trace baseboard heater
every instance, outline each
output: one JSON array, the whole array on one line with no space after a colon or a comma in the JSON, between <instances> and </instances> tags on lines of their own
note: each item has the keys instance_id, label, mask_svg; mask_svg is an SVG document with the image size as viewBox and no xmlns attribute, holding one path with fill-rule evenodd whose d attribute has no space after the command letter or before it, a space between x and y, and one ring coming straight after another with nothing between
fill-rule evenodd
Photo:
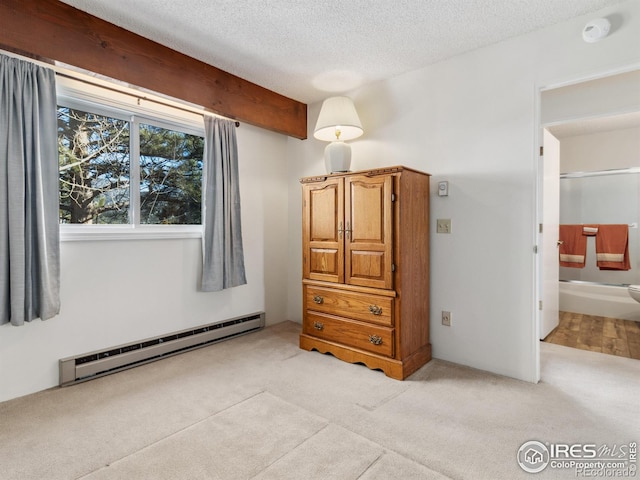
<instances>
[{"instance_id":1,"label":"baseboard heater","mask_svg":"<svg viewBox=\"0 0 640 480\"><path fill-rule=\"evenodd\" d=\"M171 356L255 331L262 329L265 324L265 316L264 311L246 316L230 319L223 322L201 326L127 344L109 348L59 360L60 386L65 386L85 381Z\"/></svg>"}]
</instances>

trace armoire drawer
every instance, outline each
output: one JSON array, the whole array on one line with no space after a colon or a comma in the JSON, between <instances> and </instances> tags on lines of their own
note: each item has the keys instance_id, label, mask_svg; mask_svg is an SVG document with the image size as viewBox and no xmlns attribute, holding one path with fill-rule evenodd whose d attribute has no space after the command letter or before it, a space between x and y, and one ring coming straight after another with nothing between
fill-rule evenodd
<instances>
[{"instance_id":1,"label":"armoire drawer","mask_svg":"<svg viewBox=\"0 0 640 480\"><path fill-rule=\"evenodd\" d=\"M394 357L394 330L390 328L359 322L324 314L307 311L303 328L303 332L309 335L385 356Z\"/></svg>"},{"instance_id":2,"label":"armoire drawer","mask_svg":"<svg viewBox=\"0 0 640 480\"><path fill-rule=\"evenodd\" d=\"M388 297L316 286L305 285L305 309L373 323L389 326L393 326L393 298Z\"/></svg>"}]
</instances>

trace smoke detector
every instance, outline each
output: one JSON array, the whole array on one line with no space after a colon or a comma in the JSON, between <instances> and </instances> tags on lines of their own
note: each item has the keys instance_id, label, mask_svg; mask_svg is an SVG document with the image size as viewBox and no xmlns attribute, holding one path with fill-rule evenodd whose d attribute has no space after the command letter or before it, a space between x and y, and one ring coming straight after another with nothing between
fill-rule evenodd
<instances>
[{"instance_id":1,"label":"smoke detector","mask_svg":"<svg viewBox=\"0 0 640 480\"><path fill-rule=\"evenodd\" d=\"M605 18L601 18L590 21L586 24L582 32L583 40L588 43L594 43L599 41L606 37L609 34L611 25L609 20Z\"/></svg>"}]
</instances>

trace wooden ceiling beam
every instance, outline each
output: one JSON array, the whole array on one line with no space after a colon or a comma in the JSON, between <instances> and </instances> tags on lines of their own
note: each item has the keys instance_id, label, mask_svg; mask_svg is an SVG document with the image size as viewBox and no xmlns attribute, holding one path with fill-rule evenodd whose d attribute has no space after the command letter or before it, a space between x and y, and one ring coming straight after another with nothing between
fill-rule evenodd
<instances>
[{"instance_id":1,"label":"wooden ceiling beam","mask_svg":"<svg viewBox=\"0 0 640 480\"><path fill-rule=\"evenodd\" d=\"M58 61L100 74L204 107L207 111L300 139L307 137L307 105L276 93L138 35L56 0L1 0L0 5L0 47L16 53Z\"/></svg>"}]
</instances>

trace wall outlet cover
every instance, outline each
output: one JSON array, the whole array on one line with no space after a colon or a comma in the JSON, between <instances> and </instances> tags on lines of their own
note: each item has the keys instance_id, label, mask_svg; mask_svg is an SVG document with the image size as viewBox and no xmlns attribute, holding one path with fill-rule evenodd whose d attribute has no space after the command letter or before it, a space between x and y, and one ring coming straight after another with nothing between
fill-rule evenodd
<instances>
[{"instance_id":1,"label":"wall outlet cover","mask_svg":"<svg viewBox=\"0 0 640 480\"><path fill-rule=\"evenodd\" d=\"M451 219L437 219L436 222L436 232L439 233L443 233L447 234L451 233Z\"/></svg>"}]
</instances>

